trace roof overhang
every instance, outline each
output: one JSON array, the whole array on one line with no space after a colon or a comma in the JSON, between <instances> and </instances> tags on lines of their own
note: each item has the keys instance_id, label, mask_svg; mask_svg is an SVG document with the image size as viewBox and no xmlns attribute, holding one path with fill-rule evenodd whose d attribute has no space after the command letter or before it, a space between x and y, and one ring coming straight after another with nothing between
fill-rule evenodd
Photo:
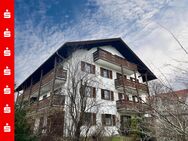
<instances>
[{"instance_id":1,"label":"roof overhang","mask_svg":"<svg viewBox=\"0 0 188 141\"><path fill-rule=\"evenodd\" d=\"M147 74L147 79L148 81L153 80L158 78L152 73L152 72L139 58L126 44L121 38L114 38L110 39L103 39L97 40L81 41L71 42L67 42L63 45L54 53L41 65L27 78L16 88L16 91L19 91L28 87L31 85L31 80L33 84L37 83L40 79L41 73L42 70L44 75L52 69L53 69L54 66L55 58L59 61L62 61L62 58L66 58L77 48L81 48L88 49L88 50L94 47L97 47L110 45L114 47L129 61L137 65L138 67L138 71L143 75L143 79L145 82L146 78L145 79L144 75Z\"/></svg>"}]
</instances>

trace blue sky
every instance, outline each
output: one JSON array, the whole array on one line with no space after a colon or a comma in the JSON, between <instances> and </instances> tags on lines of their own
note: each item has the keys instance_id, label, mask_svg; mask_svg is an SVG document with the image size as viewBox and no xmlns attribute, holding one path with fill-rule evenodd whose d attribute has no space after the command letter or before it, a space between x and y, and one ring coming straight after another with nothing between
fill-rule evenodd
<instances>
[{"instance_id":1,"label":"blue sky","mask_svg":"<svg viewBox=\"0 0 188 141\"><path fill-rule=\"evenodd\" d=\"M187 59L187 55L183 52L168 32L159 25L163 25L176 35L183 45L188 49L188 0L110 0L15 0L15 25L16 29L15 31L16 35L15 46L15 57L16 61L15 70L16 82L19 84L39 66L43 62L58 48L66 41L84 40L106 38L121 37L130 47L151 69L158 77L165 81L161 72L163 72L170 81L175 77L173 68L167 64L172 64L175 66L183 66L185 65L173 60L176 59Z\"/></svg>"}]
</instances>

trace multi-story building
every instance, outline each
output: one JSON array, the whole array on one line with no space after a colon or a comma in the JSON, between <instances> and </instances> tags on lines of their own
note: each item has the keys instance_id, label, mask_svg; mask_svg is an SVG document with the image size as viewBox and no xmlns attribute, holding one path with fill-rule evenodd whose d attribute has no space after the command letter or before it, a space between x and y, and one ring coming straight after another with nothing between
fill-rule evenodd
<instances>
[{"instance_id":1,"label":"multi-story building","mask_svg":"<svg viewBox=\"0 0 188 141\"><path fill-rule=\"evenodd\" d=\"M113 39L107 39L86 41L68 42L61 47L15 89L19 95L16 102L27 106L27 116L35 132L39 132L39 128L44 133L50 132L53 128L58 127L58 132L54 129L56 133L59 133L63 135L68 136L71 124L74 121L70 112L71 109L74 113L76 109L81 113L82 109L80 111L80 100L73 103L72 99L81 94L81 90L77 90L77 86L81 89L83 85L87 85L84 90L88 90L83 98L81 95L77 99L84 99L87 95L87 106L95 100L95 104L89 109L85 108L84 123L82 127L87 125L92 122L91 127L93 132L99 124L107 131L104 135L119 134L119 129L128 128L129 124L128 122L132 116L146 114L144 104L146 101L147 96L149 92L147 82L157 78L150 70L126 44L119 38L115 38ZM63 111L63 114L58 114L57 111ZM81 114L77 117L82 118ZM74 82L78 84L73 86ZM52 122L54 118L58 119ZM78 106L74 106L79 102Z\"/></svg>"}]
</instances>

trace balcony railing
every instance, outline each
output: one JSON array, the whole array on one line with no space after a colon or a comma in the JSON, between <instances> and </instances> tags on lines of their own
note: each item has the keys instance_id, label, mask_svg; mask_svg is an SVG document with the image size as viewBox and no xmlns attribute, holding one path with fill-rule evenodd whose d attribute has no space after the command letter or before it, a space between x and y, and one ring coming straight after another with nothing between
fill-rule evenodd
<instances>
[{"instance_id":1,"label":"balcony railing","mask_svg":"<svg viewBox=\"0 0 188 141\"><path fill-rule=\"evenodd\" d=\"M137 70L137 66L135 64L131 63L125 59L120 57L116 55L114 55L107 51L100 49L97 50L97 51L93 53L94 61L96 61L100 59L106 61L115 65L122 66L124 68L126 68L133 71L133 70Z\"/></svg>"},{"instance_id":2,"label":"balcony railing","mask_svg":"<svg viewBox=\"0 0 188 141\"><path fill-rule=\"evenodd\" d=\"M50 106L51 100L52 97L52 106L63 106L65 101L65 96L63 95L55 95L57 94L53 95L53 99L52 96L50 96L44 99L39 101L39 103L36 101L32 103L28 106L29 111L33 111L39 109L45 108Z\"/></svg>"},{"instance_id":3,"label":"balcony railing","mask_svg":"<svg viewBox=\"0 0 188 141\"><path fill-rule=\"evenodd\" d=\"M125 87L126 88L131 88L136 89L137 88L139 90L146 91L147 93L148 89L148 88L146 84L144 84L137 82L129 80L125 78L117 78L119 79L115 79L115 88L117 89Z\"/></svg>"},{"instance_id":4,"label":"balcony railing","mask_svg":"<svg viewBox=\"0 0 188 141\"><path fill-rule=\"evenodd\" d=\"M137 102L132 101L124 100L125 99L116 101L116 104L117 110L121 111L119 110L122 110L124 112L143 112L147 110L147 105L144 103L139 102L141 101Z\"/></svg>"},{"instance_id":5,"label":"balcony railing","mask_svg":"<svg viewBox=\"0 0 188 141\"><path fill-rule=\"evenodd\" d=\"M59 68L59 66L56 72L56 78L66 81L67 77L67 71L62 68ZM52 80L54 76L54 69L53 69L45 75L43 76L42 80L42 84L45 84Z\"/></svg>"}]
</instances>

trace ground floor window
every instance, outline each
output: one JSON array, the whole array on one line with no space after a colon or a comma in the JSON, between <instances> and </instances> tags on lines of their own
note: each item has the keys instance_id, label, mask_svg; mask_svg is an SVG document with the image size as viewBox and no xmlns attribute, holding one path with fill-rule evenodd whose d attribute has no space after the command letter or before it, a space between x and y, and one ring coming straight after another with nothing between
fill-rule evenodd
<instances>
[{"instance_id":1,"label":"ground floor window","mask_svg":"<svg viewBox=\"0 0 188 141\"><path fill-rule=\"evenodd\" d=\"M116 123L114 122L116 122L115 117L115 115L107 114L102 114L102 124L106 126L115 126Z\"/></svg>"},{"instance_id":2,"label":"ground floor window","mask_svg":"<svg viewBox=\"0 0 188 141\"><path fill-rule=\"evenodd\" d=\"M84 118L83 122L84 120L84 125L96 125L96 113L84 113L84 117L83 120Z\"/></svg>"}]
</instances>

